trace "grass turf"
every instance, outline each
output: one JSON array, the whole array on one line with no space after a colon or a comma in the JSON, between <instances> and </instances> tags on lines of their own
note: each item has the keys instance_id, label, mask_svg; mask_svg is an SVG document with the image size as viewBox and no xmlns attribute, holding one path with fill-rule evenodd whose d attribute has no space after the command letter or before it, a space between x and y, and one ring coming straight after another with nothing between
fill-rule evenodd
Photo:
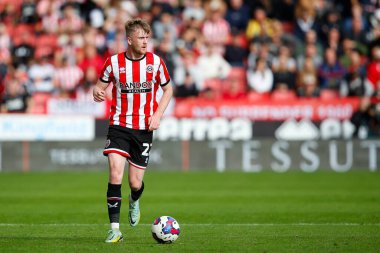
<instances>
[{"instance_id":1,"label":"grass turf","mask_svg":"<svg viewBox=\"0 0 380 253\"><path fill-rule=\"evenodd\" d=\"M111 245L103 243L108 229L105 199L107 174L103 172L57 172L53 173L0 173L0 252L156 252L345 252L380 252L380 173L358 172L343 173L321 172L310 174L299 172L292 172L281 174L267 172L254 174L201 172L197 173L167 172L147 172L145 178L146 188L141 202L142 216L139 227L132 228L127 225L127 204L122 205L122 231L125 237L125 242ZM175 243L168 245L162 245L155 243L150 234L150 225L156 217L161 215L169 215L175 217L181 225L181 235ZM123 188L125 200L127 196L126 183Z\"/></svg>"}]
</instances>

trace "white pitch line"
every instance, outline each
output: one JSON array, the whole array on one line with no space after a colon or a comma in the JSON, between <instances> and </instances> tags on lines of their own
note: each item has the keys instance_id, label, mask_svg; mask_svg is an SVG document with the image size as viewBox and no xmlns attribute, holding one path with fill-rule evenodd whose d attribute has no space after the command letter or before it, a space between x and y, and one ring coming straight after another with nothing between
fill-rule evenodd
<instances>
[{"instance_id":1,"label":"white pitch line","mask_svg":"<svg viewBox=\"0 0 380 253\"><path fill-rule=\"evenodd\" d=\"M380 223L362 223L364 224L358 223L278 223L280 224L272 223L241 223L219 224L196 224L190 223L188 224L181 224L181 226L238 226L236 227L243 226L253 226L251 227L260 226L269 226L267 227L276 226L380 226ZM28 226L40 226L45 227L43 226L49 227L49 226L53 227L57 226L70 227L81 227L102 226L106 226L110 224L92 224L70 223L61 223L63 224L55 223L38 224L18 223L0 223L0 227L5 227ZM145 226L151 226L151 224L139 224ZM123 225L129 225L127 224L120 224Z\"/></svg>"}]
</instances>

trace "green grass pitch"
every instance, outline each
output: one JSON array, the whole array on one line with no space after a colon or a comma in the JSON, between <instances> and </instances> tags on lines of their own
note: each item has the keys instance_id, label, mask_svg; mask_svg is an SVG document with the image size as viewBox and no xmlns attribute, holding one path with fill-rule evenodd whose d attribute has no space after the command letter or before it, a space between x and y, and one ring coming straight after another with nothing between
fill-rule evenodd
<instances>
[{"instance_id":1,"label":"green grass pitch","mask_svg":"<svg viewBox=\"0 0 380 253\"><path fill-rule=\"evenodd\" d=\"M380 173L358 172L343 173L321 172L310 174L299 172L290 172L282 174L266 172L254 174L235 173L189 172L148 172L145 177L146 189L141 200L142 217L139 226L132 228L127 225L127 206L125 200L122 208L121 229L125 237L123 242L110 245L103 242L109 227L105 201L107 173L99 172L4 173L0 173L0 253L17 252L78 252L82 253L91 252L258 252L300 252L304 253L353 252L363 253L380 252ZM170 215L177 219L181 227L181 233L179 238L174 244L162 245L155 243L150 233L150 225L159 215ZM127 183L123 187L123 197L127 196Z\"/></svg>"}]
</instances>

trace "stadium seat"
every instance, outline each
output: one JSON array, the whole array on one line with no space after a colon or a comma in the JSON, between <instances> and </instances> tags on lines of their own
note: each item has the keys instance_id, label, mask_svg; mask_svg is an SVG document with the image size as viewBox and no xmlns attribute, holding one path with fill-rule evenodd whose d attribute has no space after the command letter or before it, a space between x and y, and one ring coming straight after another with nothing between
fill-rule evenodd
<instances>
[{"instance_id":1,"label":"stadium seat","mask_svg":"<svg viewBox=\"0 0 380 253\"><path fill-rule=\"evenodd\" d=\"M30 110L30 113L37 114L45 114L47 111L47 104L48 100L52 97L52 95L48 93L37 92L32 94L32 106Z\"/></svg>"},{"instance_id":2,"label":"stadium seat","mask_svg":"<svg viewBox=\"0 0 380 253\"><path fill-rule=\"evenodd\" d=\"M295 100L297 97L295 92L291 90L287 91L273 91L271 95L271 99L274 100Z\"/></svg>"},{"instance_id":3,"label":"stadium seat","mask_svg":"<svg viewBox=\"0 0 380 253\"><path fill-rule=\"evenodd\" d=\"M216 78L214 79L208 79L204 80L204 89L210 88L211 89L217 89L215 90L219 89L219 90L223 88L223 84L221 80Z\"/></svg>"},{"instance_id":4,"label":"stadium seat","mask_svg":"<svg viewBox=\"0 0 380 253\"><path fill-rule=\"evenodd\" d=\"M254 91L250 91L248 94L248 100L252 102L262 101L267 100L270 98L270 93L259 93Z\"/></svg>"},{"instance_id":5,"label":"stadium seat","mask_svg":"<svg viewBox=\"0 0 380 253\"><path fill-rule=\"evenodd\" d=\"M246 71L245 68L239 67L233 67L230 72L228 76L225 81L226 82L230 82L231 79L237 79L239 82L241 91L245 91L247 87Z\"/></svg>"},{"instance_id":6,"label":"stadium seat","mask_svg":"<svg viewBox=\"0 0 380 253\"><path fill-rule=\"evenodd\" d=\"M57 45L57 36L55 35L51 35L45 34L47 35L41 35L36 38L37 45L40 46L45 46L56 47Z\"/></svg>"},{"instance_id":7,"label":"stadium seat","mask_svg":"<svg viewBox=\"0 0 380 253\"><path fill-rule=\"evenodd\" d=\"M15 45L17 45L21 43L21 36L19 35L27 33L29 35L28 42L29 44L34 46L36 43L36 37L34 34L33 26L24 24L21 24L8 31L13 39L14 46Z\"/></svg>"},{"instance_id":8,"label":"stadium seat","mask_svg":"<svg viewBox=\"0 0 380 253\"><path fill-rule=\"evenodd\" d=\"M335 99L339 98L339 95L337 91L328 89L324 89L320 91L320 98L323 100L328 100Z\"/></svg>"}]
</instances>

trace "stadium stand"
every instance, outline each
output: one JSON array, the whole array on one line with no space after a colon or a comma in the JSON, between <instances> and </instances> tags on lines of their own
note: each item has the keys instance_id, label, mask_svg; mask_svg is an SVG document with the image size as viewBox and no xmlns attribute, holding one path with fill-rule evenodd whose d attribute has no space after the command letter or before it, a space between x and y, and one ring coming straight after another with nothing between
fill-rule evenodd
<instances>
[{"instance_id":1,"label":"stadium stand","mask_svg":"<svg viewBox=\"0 0 380 253\"><path fill-rule=\"evenodd\" d=\"M192 97L233 100L244 97L251 101L258 101L268 98L284 100L295 100L299 97L310 96L323 100L338 99L343 96L372 96L380 84L379 64L380 46L380 7L378 1L353 0L349 1L321 1L317 4L311 0L290 1L276 0L265 1L223 0L198 0L194 1L158 0L139 1L121 0L1 0L0 8L0 98L6 96L7 84L21 73L28 79L18 83L27 85L31 100L29 113L46 113L46 101L51 97L75 98L76 90L83 90L84 82L88 91L88 83L85 79L87 68L94 67L97 73L102 62L109 56L126 49L123 24L130 18L141 17L150 22L153 29L151 50L163 57L174 80L180 79L181 83L174 83L175 88L179 87L182 101L187 92L182 85L189 70L184 58L191 54ZM46 58L54 68L53 82L55 88L42 95L35 92L36 83L41 81L32 78L30 70L42 58ZM255 65L258 59L267 63L267 71L273 75L271 83L259 95L250 79L250 71L260 77ZM372 88L363 93L340 92L341 85L355 85L352 68L353 60L363 66L360 70L361 80ZM304 73L303 63L311 57L313 73ZM66 78L71 83L64 83L61 76L70 75L70 70L75 76ZM360 60L354 60L353 54L358 52ZM222 60L227 63L215 68ZM8 111L2 102L2 112ZM201 70L195 71L198 66Z\"/></svg>"}]
</instances>

